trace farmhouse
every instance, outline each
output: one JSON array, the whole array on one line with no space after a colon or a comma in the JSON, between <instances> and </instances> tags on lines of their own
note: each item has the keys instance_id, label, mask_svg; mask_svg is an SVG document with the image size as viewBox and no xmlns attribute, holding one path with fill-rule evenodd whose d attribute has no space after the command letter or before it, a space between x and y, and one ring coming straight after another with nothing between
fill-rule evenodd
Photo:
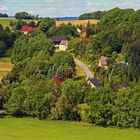
<instances>
[{"instance_id":1,"label":"farmhouse","mask_svg":"<svg viewBox=\"0 0 140 140\"><path fill-rule=\"evenodd\" d=\"M26 34L30 31L37 31L37 27L32 27L27 25L22 27L22 31L25 35Z\"/></svg>"},{"instance_id":2,"label":"farmhouse","mask_svg":"<svg viewBox=\"0 0 140 140\"><path fill-rule=\"evenodd\" d=\"M68 47L68 41L66 40L62 40L59 45L59 51L66 51Z\"/></svg>"},{"instance_id":3,"label":"farmhouse","mask_svg":"<svg viewBox=\"0 0 140 140\"><path fill-rule=\"evenodd\" d=\"M104 56L101 56L99 60L99 66L104 68L107 69L108 69L108 57Z\"/></svg>"},{"instance_id":4,"label":"farmhouse","mask_svg":"<svg viewBox=\"0 0 140 140\"><path fill-rule=\"evenodd\" d=\"M92 88L96 88L103 87L103 84L96 78L90 78L88 79L88 83Z\"/></svg>"}]
</instances>

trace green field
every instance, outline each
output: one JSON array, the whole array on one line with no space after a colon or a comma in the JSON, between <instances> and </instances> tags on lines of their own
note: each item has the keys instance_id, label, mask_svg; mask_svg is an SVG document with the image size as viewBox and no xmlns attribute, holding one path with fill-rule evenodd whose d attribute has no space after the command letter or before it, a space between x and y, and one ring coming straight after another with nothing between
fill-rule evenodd
<instances>
[{"instance_id":1,"label":"green field","mask_svg":"<svg viewBox=\"0 0 140 140\"><path fill-rule=\"evenodd\" d=\"M0 24L2 24L4 26L9 26L10 21L13 20L11 21L16 21L16 19L12 18L14 19L10 18L0 18Z\"/></svg>"},{"instance_id":2,"label":"green field","mask_svg":"<svg viewBox=\"0 0 140 140\"><path fill-rule=\"evenodd\" d=\"M13 18L0 18L0 24L2 24L5 28L5 26L9 26L10 21L17 21L17 19ZM29 22L29 21L33 21L31 20L23 20Z\"/></svg>"},{"instance_id":3,"label":"green field","mask_svg":"<svg viewBox=\"0 0 140 140\"><path fill-rule=\"evenodd\" d=\"M85 123L74 123L58 121L41 121L36 119L28 118L1 118L0 121L0 139L3 140L140 140L140 132L139 130L135 130L127 129L122 130L115 128L109 128L95 127L91 125L89 125Z\"/></svg>"}]
</instances>

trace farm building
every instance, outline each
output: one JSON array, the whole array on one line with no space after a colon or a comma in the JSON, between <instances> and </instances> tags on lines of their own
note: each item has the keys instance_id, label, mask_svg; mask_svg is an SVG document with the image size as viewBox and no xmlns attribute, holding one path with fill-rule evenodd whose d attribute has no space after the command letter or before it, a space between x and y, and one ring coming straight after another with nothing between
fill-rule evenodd
<instances>
[{"instance_id":1,"label":"farm building","mask_svg":"<svg viewBox=\"0 0 140 140\"><path fill-rule=\"evenodd\" d=\"M30 31L37 31L37 27L32 27L27 25L22 27L22 31L25 35L26 34Z\"/></svg>"}]
</instances>

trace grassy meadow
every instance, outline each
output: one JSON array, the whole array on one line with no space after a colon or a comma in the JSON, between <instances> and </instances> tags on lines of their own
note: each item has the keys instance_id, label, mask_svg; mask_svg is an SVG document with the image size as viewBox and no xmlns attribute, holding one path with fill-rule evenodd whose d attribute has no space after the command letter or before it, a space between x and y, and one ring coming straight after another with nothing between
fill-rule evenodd
<instances>
[{"instance_id":1,"label":"grassy meadow","mask_svg":"<svg viewBox=\"0 0 140 140\"><path fill-rule=\"evenodd\" d=\"M84 123L74 123L59 121L41 121L36 119L28 118L1 118L0 121L0 139L3 140L140 140L140 131L131 129L125 129L109 128L95 127L91 125Z\"/></svg>"},{"instance_id":2,"label":"grassy meadow","mask_svg":"<svg viewBox=\"0 0 140 140\"><path fill-rule=\"evenodd\" d=\"M11 71L11 70L13 66L11 62L10 57L4 57L0 58L0 81L3 77L4 76Z\"/></svg>"},{"instance_id":3,"label":"grassy meadow","mask_svg":"<svg viewBox=\"0 0 140 140\"><path fill-rule=\"evenodd\" d=\"M10 21L17 21L17 19L13 18L0 18L0 25L1 23L4 27L9 26ZM32 20L24 20L28 22Z\"/></svg>"}]
</instances>

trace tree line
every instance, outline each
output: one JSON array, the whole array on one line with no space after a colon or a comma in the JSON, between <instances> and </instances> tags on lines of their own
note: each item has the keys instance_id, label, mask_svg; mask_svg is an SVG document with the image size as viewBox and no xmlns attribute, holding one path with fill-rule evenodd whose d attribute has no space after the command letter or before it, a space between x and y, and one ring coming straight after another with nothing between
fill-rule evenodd
<instances>
[{"instance_id":1,"label":"tree line","mask_svg":"<svg viewBox=\"0 0 140 140\"><path fill-rule=\"evenodd\" d=\"M83 20L92 19L99 20L105 15L107 11L95 11L97 12L87 13L83 14L79 16L79 20Z\"/></svg>"},{"instance_id":2,"label":"tree line","mask_svg":"<svg viewBox=\"0 0 140 140\"><path fill-rule=\"evenodd\" d=\"M8 18L7 17L9 16L6 14L0 13L0 17Z\"/></svg>"}]
</instances>

